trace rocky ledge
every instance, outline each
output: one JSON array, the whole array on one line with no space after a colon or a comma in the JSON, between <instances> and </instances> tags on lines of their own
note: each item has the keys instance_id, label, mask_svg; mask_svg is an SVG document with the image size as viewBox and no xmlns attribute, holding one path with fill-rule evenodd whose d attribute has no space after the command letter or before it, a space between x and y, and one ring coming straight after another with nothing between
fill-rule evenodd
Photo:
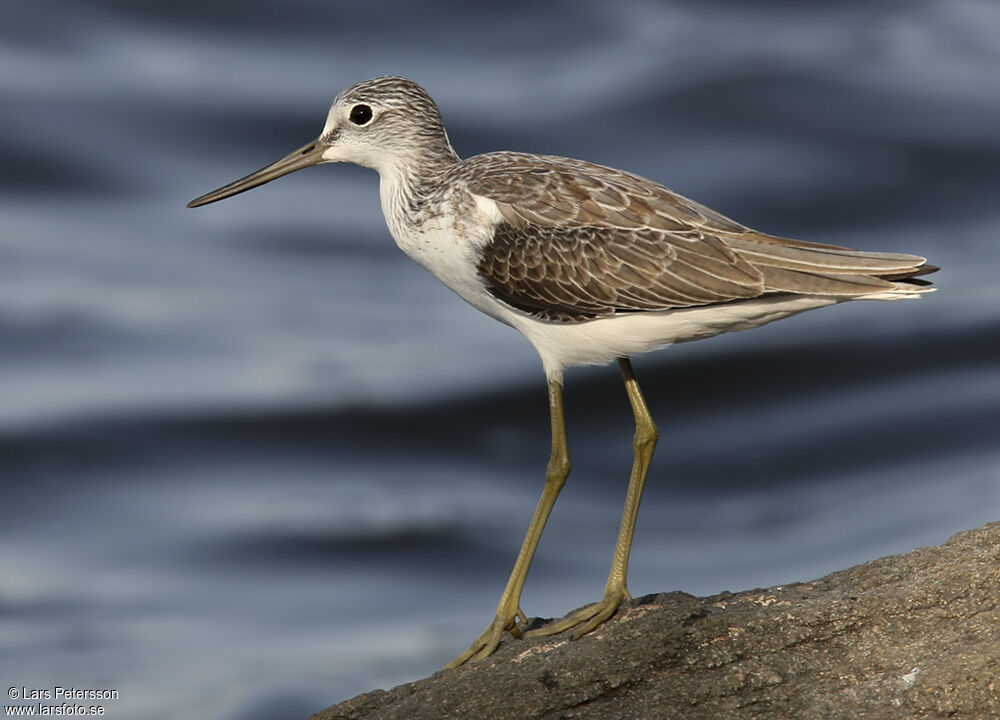
<instances>
[{"instance_id":1,"label":"rocky ledge","mask_svg":"<svg viewBox=\"0 0 1000 720\"><path fill-rule=\"evenodd\" d=\"M677 592L641 597L622 607L614 618L592 634L574 642L563 636L505 642L492 658L388 690L368 693L315 714L311 720L438 720L442 718L635 720L644 719L722 720L727 718L915 720L924 718L981 719L1000 718L1000 522L959 534L942 545L866 563L811 582L701 598Z\"/></svg>"}]
</instances>

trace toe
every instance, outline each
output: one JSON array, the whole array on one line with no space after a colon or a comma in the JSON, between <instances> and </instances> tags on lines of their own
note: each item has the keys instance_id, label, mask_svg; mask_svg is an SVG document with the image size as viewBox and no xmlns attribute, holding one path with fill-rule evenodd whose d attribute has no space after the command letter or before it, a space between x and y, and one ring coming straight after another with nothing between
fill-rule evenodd
<instances>
[{"instance_id":1,"label":"toe","mask_svg":"<svg viewBox=\"0 0 1000 720\"><path fill-rule=\"evenodd\" d=\"M493 621L481 635L462 653L443 668L446 669L453 669L471 661L476 661L484 659L494 653L500 645L505 631L509 632L515 637L520 637L523 629L518 625L516 616L509 618L495 617ZM519 615L523 614L518 610Z\"/></svg>"},{"instance_id":2,"label":"toe","mask_svg":"<svg viewBox=\"0 0 1000 720\"><path fill-rule=\"evenodd\" d=\"M544 626L527 632L525 637L541 637L559 634L568 630L574 630L573 639L576 639L592 631L611 617L617 610L625 596L625 592L614 592L606 595L602 601L589 605L574 612L563 618L552 622Z\"/></svg>"}]
</instances>

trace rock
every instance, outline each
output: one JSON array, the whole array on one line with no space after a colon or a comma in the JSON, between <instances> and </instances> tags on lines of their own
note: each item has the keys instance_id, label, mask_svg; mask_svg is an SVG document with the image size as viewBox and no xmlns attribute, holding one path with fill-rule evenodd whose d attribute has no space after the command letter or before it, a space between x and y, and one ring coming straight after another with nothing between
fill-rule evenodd
<instances>
[{"instance_id":1,"label":"rock","mask_svg":"<svg viewBox=\"0 0 1000 720\"><path fill-rule=\"evenodd\" d=\"M610 720L682 718L686 720L738 718L887 720L931 718L982 719L1000 716L1000 522L954 536L946 544L866 563L811 582L701 598L674 591L633 600L597 631L574 642L565 637L509 640L489 659L385 691L367 693L313 715L311 720L485 718L492 720L543 718Z\"/></svg>"}]
</instances>

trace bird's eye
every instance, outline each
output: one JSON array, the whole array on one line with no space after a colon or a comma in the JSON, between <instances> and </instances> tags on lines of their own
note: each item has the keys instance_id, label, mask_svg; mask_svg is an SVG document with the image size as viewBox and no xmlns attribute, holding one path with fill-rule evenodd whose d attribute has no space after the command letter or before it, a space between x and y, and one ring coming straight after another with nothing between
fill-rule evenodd
<instances>
[{"instance_id":1,"label":"bird's eye","mask_svg":"<svg viewBox=\"0 0 1000 720\"><path fill-rule=\"evenodd\" d=\"M372 110L370 106L363 104L358 104L353 107L350 113L350 120L355 124L360 126L368 123L372 117Z\"/></svg>"}]
</instances>

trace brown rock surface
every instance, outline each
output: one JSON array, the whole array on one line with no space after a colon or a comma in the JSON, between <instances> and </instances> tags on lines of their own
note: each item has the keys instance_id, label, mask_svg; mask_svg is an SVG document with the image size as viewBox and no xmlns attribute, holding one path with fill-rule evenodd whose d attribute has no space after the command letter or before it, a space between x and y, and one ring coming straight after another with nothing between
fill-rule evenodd
<instances>
[{"instance_id":1,"label":"brown rock surface","mask_svg":"<svg viewBox=\"0 0 1000 720\"><path fill-rule=\"evenodd\" d=\"M610 720L683 718L687 720L736 718L884 720L934 718L974 719L1000 718L1000 522L957 535L944 544L874 561L807 583L700 598L677 592L637 598L597 631L575 642L562 637L506 641L492 658L385 691L367 693L318 713L311 720L486 718L492 720L543 718Z\"/></svg>"}]
</instances>

